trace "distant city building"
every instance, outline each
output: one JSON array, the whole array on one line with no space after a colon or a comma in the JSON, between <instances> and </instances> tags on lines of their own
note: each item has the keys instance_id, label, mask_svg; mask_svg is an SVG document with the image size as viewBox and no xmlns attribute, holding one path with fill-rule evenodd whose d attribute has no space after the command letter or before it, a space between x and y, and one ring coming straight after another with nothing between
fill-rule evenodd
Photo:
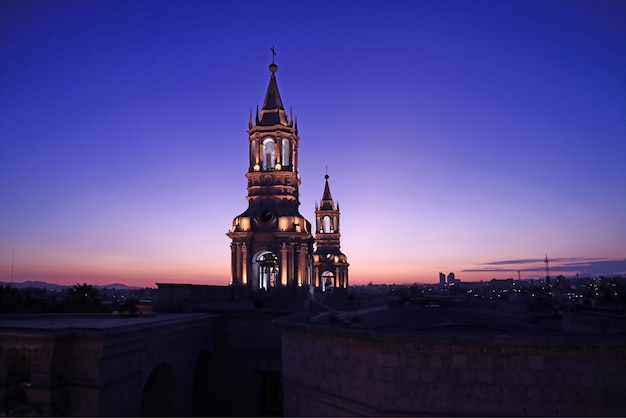
<instances>
[{"instance_id":1,"label":"distant city building","mask_svg":"<svg viewBox=\"0 0 626 418\"><path fill-rule=\"evenodd\" d=\"M446 281L446 277L444 273L440 272L439 275L439 281L440 285L445 285Z\"/></svg>"},{"instance_id":2,"label":"distant city building","mask_svg":"<svg viewBox=\"0 0 626 418\"><path fill-rule=\"evenodd\" d=\"M447 280L448 284L454 284L456 282L455 275L453 272L450 272L447 277Z\"/></svg>"}]
</instances>

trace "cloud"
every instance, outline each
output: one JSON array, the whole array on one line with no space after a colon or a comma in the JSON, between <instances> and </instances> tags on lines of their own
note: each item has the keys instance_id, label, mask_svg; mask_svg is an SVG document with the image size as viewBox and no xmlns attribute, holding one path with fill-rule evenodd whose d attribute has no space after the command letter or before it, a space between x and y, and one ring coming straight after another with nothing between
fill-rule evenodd
<instances>
[{"instance_id":1,"label":"cloud","mask_svg":"<svg viewBox=\"0 0 626 418\"><path fill-rule=\"evenodd\" d=\"M544 257L539 259L531 259L509 260L495 261L484 263L479 264L481 265L512 265L542 263L546 262ZM550 263L569 262L581 261L582 262L601 260L605 260L606 259L594 258L583 258L579 257L563 258L552 258L548 257Z\"/></svg>"},{"instance_id":2,"label":"cloud","mask_svg":"<svg viewBox=\"0 0 626 418\"><path fill-rule=\"evenodd\" d=\"M573 257L571 258L560 258L550 259L550 268L552 272L560 274L577 274L585 276L618 275L626 274L626 259L613 259L593 258ZM494 261L480 264L477 266L495 266L493 267L479 267L471 269L465 269L461 272L473 273L488 272L537 272L541 270L545 264L545 259L522 259L520 260L508 260ZM534 264L533 267L520 267L520 265L527 265Z\"/></svg>"},{"instance_id":3,"label":"cloud","mask_svg":"<svg viewBox=\"0 0 626 418\"><path fill-rule=\"evenodd\" d=\"M543 259L522 259L520 260L510 260L496 261L484 263L481 263L481 265L512 265L523 264L534 263L543 262Z\"/></svg>"},{"instance_id":4,"label":"cloud","mask_svg":"<svg viewBox=\"0 0 626 418\"><path fill-rule=\"evenodd\" d=\"M626 259L610 259L606 260L595 260L583 261L565 264L566 265L555 267L560 271L576 273L583 275L617 275L626 274Z\"/></svg>"}]
</instances>

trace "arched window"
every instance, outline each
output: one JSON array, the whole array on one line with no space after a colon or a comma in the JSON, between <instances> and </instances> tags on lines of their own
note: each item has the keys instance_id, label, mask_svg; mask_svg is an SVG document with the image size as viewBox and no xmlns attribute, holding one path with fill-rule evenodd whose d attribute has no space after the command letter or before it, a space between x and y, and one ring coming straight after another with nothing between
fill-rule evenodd
<instances>
[{"instance_id":1,"label":"arched window","mask_svg":"<svg viewBox=\"0 0 626 418\"><path fill-rule=\"evenodd\" d=\"M331 228L330 227L330 217L328 216L324 216L323 221L323 232L326 233L330 233Z\"/></svg>"},{"instance_id":2,"label":"arched window","mask_svg":"<svg viewBox=\"0 0 626 418\"><path fill-rule=\"evenodd\" d=\"M192 416L209 416L211 413L211 398L206 395L211 393L211 384L215 375L216 361L208 350L202 350L197 359L194 370L193 385L192 412Z\"/></svg>"},{"instance_id":3,"label":"arched window","mask_svg":"<svg viewBox=\"0 0 626 418\"><path fill-rule=\"evenodd\" d=\"M31 409L29 397L25 389L30 387L31 379L31 360L17 348L12 347L6 350L5 364L6 368L6 374L1 377L6 385L4 388L4 396L2 400L4 404L1 412L10 415L19 415L28 416Z\"/></svg>"},{"instance_id":4,"label":"arched window","mask_svg":"<svg viewBox=\"0 0 626 418\"><path fill-rule=\"evenodd\" d=\"M334 287L334 274L330 271L324 271L321 276L322 278L322 290L324 291L328 291L332 292L332 290Z\"/></svg>"},{"instance_id":5,"label":"arched window","mask_svg":"<svg viewBox=\"0 0 626 418\"><path fill-rule=\"evenodd\" d=\"M263 171L269 171L274 170L275 164L275 143L273 138L266 138L263 142Z\"/></svg>"},{"instance_id":6,"label":"arched window","mask_svg":"<svg viewBox=\"0 0 626 418\"><path fill-rule=\"evenodd\" d=\"M256 141L252 141L250 147L250 164L252 168L258 163L257 160L257 143ZM258 171L258 166L257 169Z\"/></svg>"},{"instance_id":7,"label":"arched window","mask_svg":"<svg viewBox=\"0 0 626 418\"><path fill-rule=\"evenodd\" d=\"M278 265L278 257L274 253L267 251L258 254L255 259L254 263L256 268L255 275L258 276L258 289L263 290L267 290L276 287L279 270Z\"/></svg>"},{"instance_id":8,"label":"arched window","mask_svg":"<svg viewBox=\"0 0 626 418\"><path fill-rule=\"evenodd\" d=\"M288 139L283 139L282 142L282 163L283 167L291 165L291 161L290 157L291 153L290 147L290 143Z\"/></svg>"},{"instance_id":9,"label":"arched window","mask_svg":"<svg viewBox=\"0 0 626 418\"><path fill-rule=\"evenodd\" d=\"M143 416L177 416L180 414L177 403L177 393L176 378L174 370L169 364L161 363L150 374L144 386L141 403Z\"/></svg>"}]
</instances>

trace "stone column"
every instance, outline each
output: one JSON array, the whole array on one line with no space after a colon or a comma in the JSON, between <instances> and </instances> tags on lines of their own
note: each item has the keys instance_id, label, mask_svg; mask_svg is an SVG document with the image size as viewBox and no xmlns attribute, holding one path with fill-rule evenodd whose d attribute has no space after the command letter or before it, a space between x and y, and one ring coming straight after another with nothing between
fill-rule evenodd
<instances>
[{"instance_id":1,"label":"stone column","mask_svg":"<svg viewBox=\"0 0 626 418\"><path fill-rule=\"evenodd\" d=\"M242 243L241 256L241 260L242 268L241 272L242 284L245 285L247 284L248 271L247 254L247 247L245 243L246 242Z\"/></svg>"},{"instance_id":2,"label":"stone column","mask_svg":"<svg viewBox=\"0 0 626 418\"><path fill-rule=\"evenodd\" d=\"M281 245L281 273L280 271L281 277L281 285L283 286L287 286L287 263L287 249L286 244L284 241Z\"/></svg>"},{"instance_id":3,"label":"stone column","mask_svg":"<svg viewBox=\"0 0 626 418\"><path fill-rule=\"evenodd\" d=\"M235 243L231 243L230 245L231 249L231 284L236 285L234 284L238 284L236 280L237 280L237 271L236 273L237 268L236 251L236 247Z\"/></svg>"}]
</instances>

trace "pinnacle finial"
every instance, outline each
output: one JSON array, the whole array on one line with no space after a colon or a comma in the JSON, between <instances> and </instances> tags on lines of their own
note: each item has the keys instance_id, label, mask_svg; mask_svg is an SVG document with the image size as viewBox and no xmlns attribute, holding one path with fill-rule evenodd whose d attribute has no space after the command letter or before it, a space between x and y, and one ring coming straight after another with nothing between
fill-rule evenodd
<instances>
[{"instance_id":1,"label":"pinnacle finial","mask_svg":"<svg viewBox=\"0 0 626 418\"><path fill-rule=\"evenodd\" d=\"M326 170L324 178L327 180L329 179L328 171L328 167L327 164L325 168Z\"/></svg>"}]
</instances>

